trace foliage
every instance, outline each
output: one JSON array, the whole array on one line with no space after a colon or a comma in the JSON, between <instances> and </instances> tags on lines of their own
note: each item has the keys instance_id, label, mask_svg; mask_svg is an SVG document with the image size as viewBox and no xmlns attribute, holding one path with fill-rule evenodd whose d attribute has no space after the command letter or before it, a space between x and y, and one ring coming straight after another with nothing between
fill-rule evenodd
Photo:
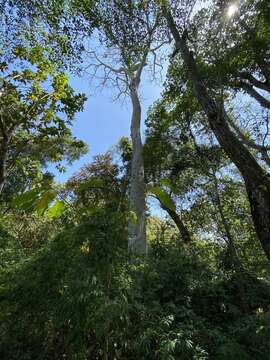
<instances>
[{"instance_id":1,"label":"foliage","mask_svg":"<svg viewBox=\"0 0 270 360\"><path fill-rule=\"evenodd\" d=\"M31 47L39 45L43 48L49 48L49 57L52 62L58 64L63 68L67 68L78 71L79 65L83 60L83 55L85 48L85 39L92 35L94 28L98 26L98 21L97 13L94 1L90 0L82 2L75 0L60 0L56 2L51 0L30 0L26 2L23 0L8 0L0 3L1 21L0 32L4 47L8 47L5 52L5 57L8 61L13 48L21 45ZM85 7L85 11L87 11L87 23L82 13L83 4Z\"/></svg>"},{"instance_id":2,"label":"foliage","mask_svg":"<svg viewBox=\"0 0 270 360\"><path fill-rule=\"evenodd\" d=\"M143 153L145 174L146 190L143 195L149 195L146 222L149 250L146 257L128 254L128 225L138 223L137 214L128 206L133 178L132 159L137 150L128 137L122 137L116 148L118 157L111 151L95 156L64 184L57 184L46 167L54 163L61 171L63 163L69 164L86 152L86 145L72 134L72 126L77 112L83 110L85 95L76 93L71 86L69 69L78 70L81 61L91 53L84 50L94 29L98 29L100 50L107 53L108 66L96 56L97 66L106 68L105 74L124 93L137 90L142 70L151 56L158 65L156 54L163 42L168 43L168 29L158 6L166 2L149 0L119 1L66 0L56 2L49 0L8 0L0 4L1 18L0 33L4 38L0 55L0 358L4 360L23 359L114 360L191 360L270 359L270 267L256 235L243 179L215 137L193 91L194 85L178 51L170 55L167 76L160 99L150 107L146 122L146 135ZM210 7L193 7L194 1L173 1L168 1L178 29L190 50L189 57L196 60L201 79L210 95L228 114L227 125L238 141L248 149L267 179L269 174L269 60L269 1L261 0L239 2L233 16L228 17L228 1L213 0Z\"/></svg>"},{"instance_id":3,"label":"foliage","mask_svg":"<svg viewBox=\"0 0 270 360\"><path fill-rule=\"evenodd\" d=\"M90 222L69 230L58 236L28 261L20 261L1 273L3 284L1 291L1 357L10 359L17 358L25 359L34 357L56 359L63 355L70 359L104 358L106 352L108 357L136 359L144 357L151 359L200 359L215 358L226 359L238 356L255 359L267 358L269 350L269 302L270 296L269 285L262 281L243 274L228 274L210 268L199 247L185 250L176 242L167 244L153 241L151 255L146 263L126 264L125 257L126 239L121 218L110 212L97 211Z\"/></svg>"},{"instance_id":4,"label":"foliage","mask_svg":"<svg viewBox=\"0 0 270 360\"><path fill-rule=\"evenodd\" d=\"M9 63L1 62L1 72L0 76L1 96L0 143L1 152L0 161L0 181L2 186L5 181L13 182L20 179L22 185L27 186L27 182L39 174L40 168L50 162L55 162L59 164L64 160L71 162L79 158L81 154L86 153L86 145L72 136L70 128L76 112L81 111L86 98L84 94L75 94L69 83L68 75L58 70L56 66L50 62L45 49L40 46L36 46L29 49L22 46L13 48L13 56ZM25 161L30 157L31 161Z\"/></svg>"}]
</instances>

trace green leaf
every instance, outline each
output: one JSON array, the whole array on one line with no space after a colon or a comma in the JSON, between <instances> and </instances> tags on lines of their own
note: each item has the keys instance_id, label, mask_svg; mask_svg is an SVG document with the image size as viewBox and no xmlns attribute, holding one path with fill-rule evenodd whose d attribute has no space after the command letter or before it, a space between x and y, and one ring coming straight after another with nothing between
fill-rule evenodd
<instances>
[{"instance_id":1,"label":"green leaf","mask_svg":"<svg viewBox=\"0 0 270 360\"><path fill-rule=\"evenodd\" d=\"M56 200L53 206L48 210L48 214L49 218L59 218L63 213L65 209L65 205L63 201Z\"/></svg>"},{"instance_id":2,"label":"green leaf","mask_svg":"<svg viewBox=\"0 0 270 360\"><path fill-rule=\"evenodd\" d=\"M160 180L160 184L167 187L172 191L174 192L174 187L170 180L168 178L164 178Z\"/></svg>"},{"instance_id":3,"label":"green leaf","mask_svg":"<svg viewBox=\"0 0 270 360\"><path fill-rule=\"evenodd\" d=\"M174 202L168 193L165 192L161 187L155 186L150 189L150 192L155 195L163 206L166 207L171 210L174 211L176 210L176 206Z\"/></svg>"},{"instance_id":4,"label":"green leaf","mask_svg":"<svg viewBox=\"0 0 270 360\"><path fill-rule=\"evenodd\" d=\"M28 191L27 191L22 194L21 194L12 200L11 205L13 207L19 208L23 210L26 210L32 208L37 200L39 196L39 190L35 189L33 189Z\"/></svg>"},{"instance_id":5,"label":"green leaf","mask_svg":"<svg viewBox=\"0 0 270 360\"><path fill-rule=\"evenodd\" d=\"M57 192L55 191L49 190L44 192L43 192L40 198L36 204L35 207L35 209L39 215L43 215L44 213L48 208L50 204L55 198L57 196Z\"/></svg>"}]
</instances>

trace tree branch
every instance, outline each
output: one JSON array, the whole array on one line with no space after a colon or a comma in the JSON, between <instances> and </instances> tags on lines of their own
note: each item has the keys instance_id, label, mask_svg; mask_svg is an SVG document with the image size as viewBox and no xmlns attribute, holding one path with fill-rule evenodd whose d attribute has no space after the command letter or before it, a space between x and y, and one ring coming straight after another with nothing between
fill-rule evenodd
<instances>
[{"instance_id":1,"label":"tree branch","mask_svg":"<svg viewBox=\"0 0 270 360\"><path fill-rule=\"evenodd\" d=\"M270 85L265 81L263 82L255 78L251 73L245 72L241 72L239 76L247 80L254 86L260 89L265 91L270 92Z\"/></svg>"},{"instance_id":2,"label":"tree branch","mask_svg":"<svg viewBox=\"0 0 270 360\"><path fill-rule=\"evenodd\" d=\"M237 85L238 88L241 88L252 97L259 102L260 105L265 108L270 109L270 100L267 99L253 88L253 86L244 81L240 81Z\"/></svg>"}]
</instances>

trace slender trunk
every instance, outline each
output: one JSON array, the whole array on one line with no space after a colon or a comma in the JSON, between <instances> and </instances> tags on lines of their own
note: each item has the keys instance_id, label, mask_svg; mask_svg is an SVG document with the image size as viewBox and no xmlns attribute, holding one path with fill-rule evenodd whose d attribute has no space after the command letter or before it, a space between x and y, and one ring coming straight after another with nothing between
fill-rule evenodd
<instances>
[{"instance_id":1,"label":"slender trunk","mask_svg":"<svg viewBox=\"0 0 270 360\"><path fill-rule=\"evenodd\" d=\"M215 172L213 175L214 184L215 188L216 202L218 210L227 240L228 251L226 255L227 259L227 265L228 265L237 272L238 275L236 285L238 292L242 310L246 313L248 312L248 305L246 299L246 292L241 278L239 277L240 273L247 273L243 266L237 254L233 237L231 232L231 228L226 218L223 208L222 200L219 191L218 186L218 182Z\"/></svg>"},{"instance_id":2,"label":"slender trunk","mask_svg":"<svg viewBox=\"0 0 270 360\"><path fill-rule=\"evenodd\" d=\"M140 130L141 118L141 107L138 92L138 82L134 80L131 85L130 94L131 92L132 108L131 131L131 136L133 148L131 164L130 193L130 208L136 215L135 221L129 221L129 242L128 244L129 250L132 254L143 255L147 253L146 229L145 222L145 211L146 207L145 198L145 185L144 174L143 153L143 149Z\"/></svg>"},{"instance_id":3,"label":"slender trunk","mask_svg":"<svg viewBox=\"0 0 270 360\"><path fill-rule=\"evenodd\" d=\"M2 144L0 147L0 194L2 193L6 176L6 171L7 157L8 145L8 141L4 139L3 140Z\"/></svg>"},{"instance_id":4,"label":"slender trunk","mask_svg":"<svg viewBox=\"0 0 270 360\"><path fill-rule=\"evenodd\" d=\"M219 192L218 185L218 181L216 177L216 176L215 172L212 177L213 177L214 184L215 190L215 200L220 217L221 221L227 241L228 251L228 256L230 256L230 262L232 266L239 270L243 268L241 263L238 257L233 237L231 232L231 228L226 218L223 208L222 200Z\"/></svg>"},{"instance_id":5,"label":"slender trunk","mask_svg":"<svg viewBox=\"0 0 270 360\"><path fill-rule=\"evenodd\" d=\"M214 99L210 95L202 79L196 62L192 53L187 46L185 37L180 35L170 12L165 6L163 9L168 25L176 43L176 47L180 52L183 60L188 70L189 75L192 81L194 94L208 118L208 122L218 141L232 162L236 165L244 180L249 201L253 220L257 234L268 260L270 260L270 181L268 176L245 146L241 142L230 129L227 120L227 115L223 106L221 108Z\"/></svg>"},{"instance_id":6,"label":"slender trunk","mask_svg":"<svg viewBox=\"0 0 270 360\"><path fill-rule=\"evenodd\" d=\"M189 244L192 243L192 239L189 232L186 227L178 213L175 211L163 206L163 208L169 215L174 222L178 229L181 237L183 241L185 244Z\"/></svg>"}]
</instances>

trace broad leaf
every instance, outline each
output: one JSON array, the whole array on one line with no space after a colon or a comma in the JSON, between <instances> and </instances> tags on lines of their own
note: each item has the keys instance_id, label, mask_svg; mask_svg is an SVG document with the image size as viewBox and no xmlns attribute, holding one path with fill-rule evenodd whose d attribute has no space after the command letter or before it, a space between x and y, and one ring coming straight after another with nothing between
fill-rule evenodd
<instances>
[{"instance_id":1,"label":"broad leaf","mask_svg":"<svg viewBox=\"0 0 270 360\"><path fill-rule=\"evenodd\" d=\"M166 207L171 210L174 211L176 210L176 206L174 202L168 193L165 192L161 187L155 186L150 189L150 192L154 194L158 199L163 206Z\"/></svg>"},{"instance_id":2,"label":"broad leaf","mask_svg":"<svg viewBox=\"0 0 270 360\"><path fill-rule=\"evenodd\" d=\"M55 191L49 190L42 193L40 198L36 204L35 207L35 209L39 215L43 215L44 213L48 208L51 203L56 197L57 196L57 192Z\"/></svg>"},{"instance_id":3,"label":"broad leaf","mask_svg":"<svg viewBox=\"0 0 270 360\"><path fill-rule=\"evenodd\" d=\"M59 218L63 213L65 209L65 205L63 201L56 200L54 204L48 211L48 216L51 218Z\"/></svg>"},{"instance_id":4,"label":"broad leaf","mask_svg":"<svg viewBox=\"0 0 270 360\"><path fill-rule=\"evenodd\" d=\"M163 178L160 180L160 184L167 187L172 191L174 192L174 187L170 180L167 178Z\"/></svg>"}]
</instances>

